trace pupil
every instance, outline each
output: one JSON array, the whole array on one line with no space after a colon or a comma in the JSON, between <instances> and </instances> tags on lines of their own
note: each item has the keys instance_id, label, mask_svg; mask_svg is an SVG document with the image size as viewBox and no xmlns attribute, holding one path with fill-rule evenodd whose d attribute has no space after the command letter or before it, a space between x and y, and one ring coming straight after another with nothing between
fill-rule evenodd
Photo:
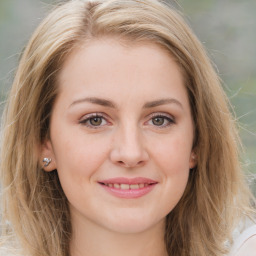
<instances>
[{"instance_id":1,"label":"pupil","mask_svg":"<svg viewBox=\"0 0 256 256\"><path fill-rule=\"evenodd\" d=\"M155 117L157 118L153 118L153 124L159 126L164 124L164 118L162 117Z\"/></svg>"},{"instance_id":2,"label":"pupil","mask_svg":"<svg viewBox=\"0 0 256 256\"><path fill-rule=\"evenodd\" d=\"M102 122L102 118L100 117L95 117L90 119L90 123L95 126L99 126Z\"/></svg>"}]
</instances>

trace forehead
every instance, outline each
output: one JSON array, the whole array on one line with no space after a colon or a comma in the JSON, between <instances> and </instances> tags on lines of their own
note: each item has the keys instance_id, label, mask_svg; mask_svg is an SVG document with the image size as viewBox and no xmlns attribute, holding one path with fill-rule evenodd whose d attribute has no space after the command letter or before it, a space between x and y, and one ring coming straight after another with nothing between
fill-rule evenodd
<instances>
[{"instance_id":1,"label":"forehead","mask_svg":"<svg viewBox=\"0 0 256 256\"><path fill-rule=\"evenodd\" d=\"M155 61L151 64L155 63L156 65L167 64L166 61L171 62L176 62L177 68L182 69L176 59L171 53L169 49L161 44L156 42L144 39L138 40L132 40L132 38L128 38L115 36L102 36L102 37L86 40L75 47L68 55L64 61L64 66L62 66L62 70L73 65L79 59L79 55L83 52L87 56L85 61L93 65L97 62L97 67L100 61L102 64L109 63L114 63L118 61L123 57L122 62L124 64L131 60L135 60L135 58L144 57L140 62L145 64L146 60L150 59ZM61 76L64 76L65 71L61 73ZM161 57L165 56L165 58Z\"/></svg>"},{"instance_id":2,"label":"forehead","mask_svg":"<svg viewBox=\"0 0 256 256\"><path fill-rule=\"evenodd\" d=\"M125 40L119 40L115 38L102 38L87 42L74 49L67 58L60 73L59 78L60 93L75 94L79 95L83 91L84 94L97 93L104 97L113 96L117 98L121 95L125 93L127 96L131 94L138 96L147 94L153 97L157 90L160 98L164 98L166 94L175 93L183 94L183 98L187 96L182 73L179 67L169 52L158 44L146 41L140 42L132 42Z\"/></svg>"}]
</instances>

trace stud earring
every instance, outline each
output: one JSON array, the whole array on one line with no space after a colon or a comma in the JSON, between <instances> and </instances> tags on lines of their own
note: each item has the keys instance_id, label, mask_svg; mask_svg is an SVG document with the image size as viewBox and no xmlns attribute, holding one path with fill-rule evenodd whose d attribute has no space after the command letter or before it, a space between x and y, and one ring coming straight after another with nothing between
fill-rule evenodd
<instances>
[{"instance_id":1,"label":"stud earring","mask_svg":"<svg viewBox=\"0 0 256 256\"><path fill-rule=\"evenodd\" d=\"M194 161L196 158L196 154L194 153L192 153L192 156L191 156Z\"/></svg>"},{"instance_id":2,"label":"stud earring","mask_svg":"<svg viewBox=\"0 0 256 256\"><path fill-rule=\"evenodd\" d=\"M46 167L51 163L52 159L50 158L44 158L43 161L44 164L45 162L44 167Z\"/></svg>"}]
</instances>

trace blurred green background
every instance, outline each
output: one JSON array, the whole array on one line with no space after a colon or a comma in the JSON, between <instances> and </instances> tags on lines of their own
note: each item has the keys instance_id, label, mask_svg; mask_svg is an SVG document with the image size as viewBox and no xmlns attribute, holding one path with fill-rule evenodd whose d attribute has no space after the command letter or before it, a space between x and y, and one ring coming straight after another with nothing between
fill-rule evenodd
<instances>
[{"instance_id":1,"label":"blurred green background","mask_svg":"<svg viewBox=\"0 0 256 256\"><path fill-rule=\"evenodd\" d=\"M184 14L186 19L206 48L210 57L216 65L216 69L223 81L224 88L231 101L235 111L235 116L239 123L240 127L240 133L244 144L245 152L242 159L246 171L256 174L256 49L255 45L256 39L256 0L177 0L176 3ZM12 81L18 61L20 53L28 40L32 32L45 15L55 1L49 0L0 0L0 96L1 102L4 102ZM252 182L252 187L256 195L256 183L254 179Z\"/></svg>"}]
</instances>

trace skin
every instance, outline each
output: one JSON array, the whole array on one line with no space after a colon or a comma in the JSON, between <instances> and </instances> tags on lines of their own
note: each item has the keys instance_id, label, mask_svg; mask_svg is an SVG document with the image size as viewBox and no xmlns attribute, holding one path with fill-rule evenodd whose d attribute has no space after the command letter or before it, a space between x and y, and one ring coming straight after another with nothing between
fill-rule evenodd
<instances>
[{"instance_id":1,"label":"skin","mask_svg":"<svg viewBox=\"0 0 256 256\"><path fill-rule=\"evenodd\" d=\"M48 167L44 167L45 171L57 169L61 184L69 201L73 231L71 243L71 256L101 255L136 255L167 255L164 243L164 228L166 215L173 209L180 199L186 187L190 168L194 167L196 163L192 148L193 142L193 123L187 94L179 67L167 52L155 44L148 42L132 44L112 38L103 38L92 41L73 51L65 62L59 77L59 87L60 91L53 108L50 127L50 139L43 144L41 158L49 157L53 160ZM153 189L146 195L135 199L119 198L107 192L97 181L115 177L124 177L128 178L141 177L149 178L157 182ZM93 121L92 114L100 116Z\"/></svg>"}]
</instances>

